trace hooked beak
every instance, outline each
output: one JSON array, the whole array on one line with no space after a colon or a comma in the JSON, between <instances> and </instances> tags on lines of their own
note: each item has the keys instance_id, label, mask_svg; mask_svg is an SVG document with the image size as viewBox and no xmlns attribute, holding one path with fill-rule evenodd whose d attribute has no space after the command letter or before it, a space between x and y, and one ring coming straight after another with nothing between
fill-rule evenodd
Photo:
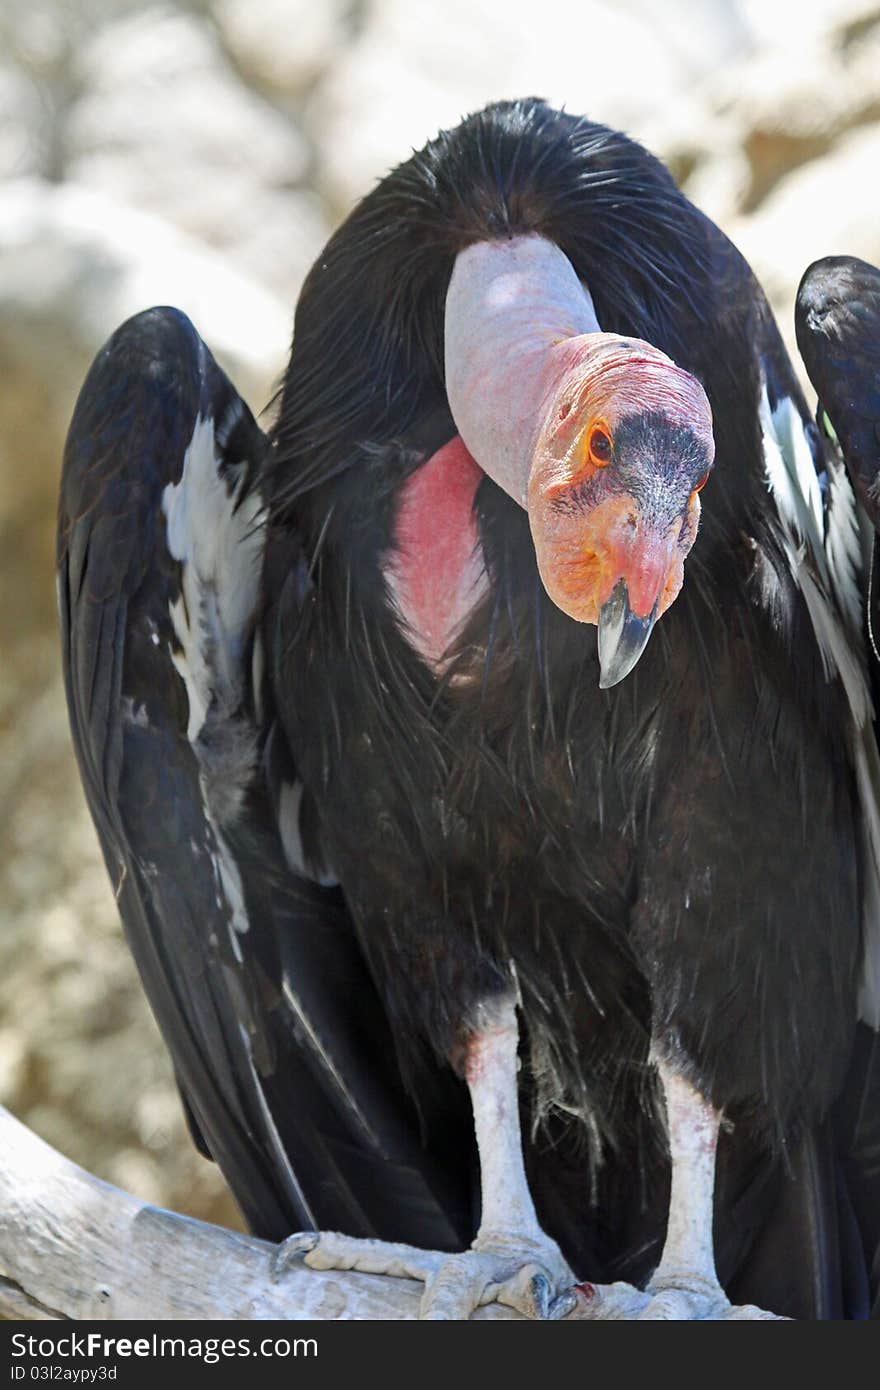
<instances>
[{"instance_id":1,"label":"hooked beak","mask_svg":"<svg viewBox=\"0 0 880 1390\"><path fill-rule=\"evenodd\" d=\"M600 689L607 689L622 681L632 670L644 651L656 620L658 603L647 617L638 617L630 608L628 588L625 580L621 577L616 584L610 596L600 607L598 621L598 650L600 665Z\"/></svg>"}]
</instances>

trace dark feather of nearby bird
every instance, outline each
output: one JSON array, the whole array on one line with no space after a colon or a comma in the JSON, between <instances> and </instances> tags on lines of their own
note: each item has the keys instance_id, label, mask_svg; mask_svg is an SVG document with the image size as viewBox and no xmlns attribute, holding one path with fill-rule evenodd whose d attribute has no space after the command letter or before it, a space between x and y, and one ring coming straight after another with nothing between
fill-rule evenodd
<instances>
[{"instance_id":1,"label":"dark feather of nearby bird","mask_svg":"<svg viewBox=\"0 0 880 1390\"><path fill-rule=\"evenodd\" d=\"M76 753L129 941L173 1059L195 1137L219 1163L253 1230L276 1241L299 1229L343 1232L294 1244L314 1263L397 1269L377 1240L449 1251L475 1247L451 1263L410 1251L403 1266L427 1281L426 1312L465 1314L492 1289L528 1311L563 1310L567 1263L581 1280L651 1282L631 1316L723 1316L727 1295L795 1317L866 1317L877 1294L877 930L880 779L862 625L861 559L855 502L842 463L813 425L760 288L732 244L680 194L664 167L629 138L530 100L492 106L442 135L379 183L333 236L308 277L297 307L292 355L268 440L183 315L156 308L122 325L96 360L77 403L64 461L57 560L65 671Z\"/></svg>"},{"instance_id":2,"label":"dark feather of nearby bird","mask_svg":"<svg viewBox=\"0 0 880 1390\"><path fill-rule=\"evenodd\" d=\"M826 448L841 455L862 508L861 519L868 565L865 606L875 710L880 696L880 593L877 586L880 573L880 269L858 258L849 256L830 256L813 263L803 275L796 298L795 323L798 348L818 397L817 426L826 439ZM876 1290L880 1261L880 1100L877 1033L860 1026L856 1053L861 1083L854 1081L849 1090L860 1097L859 1111L847 1113L847 1170L849 1186L866 1250L874 1253L874 1286ZM873 963L873 977L868 984L874 999L880 995L877 973L880 968L880 949L868 947L865 961ZM876 1028L876 1013L866 1010L872 1019Z\"/></svg>"},{"instance_id":3,"label":"dark feather of nearby bird","mask_svg":"<svg viewBox=\"0 0 880 1390\"><path fill-rule=\"evenodd\" d=\"M813 263L804 274L796 297L795 322L798 347L818 397L817 422L820 430L838 443L856 494L876 533L880 528L880 269L851 256L832 256ZM878 602L877 588L878 540L873 541L868 603L873 655L880 662L877 642Z\"/></svg>"},{"instance_id":4,"label":"dark feather of nearby bird","mask_svg":"<svg viewBox=\"0 0 880 1390\"><path fill-rule=\"evenodd\" d=\"M832 256L813 263L804 274L796 298L795 326L799 350L818 396L820 418L826 416L838 438L853 484L875 527L880 526L880 269L851 256Z\"/></svg>"}]
</instances>

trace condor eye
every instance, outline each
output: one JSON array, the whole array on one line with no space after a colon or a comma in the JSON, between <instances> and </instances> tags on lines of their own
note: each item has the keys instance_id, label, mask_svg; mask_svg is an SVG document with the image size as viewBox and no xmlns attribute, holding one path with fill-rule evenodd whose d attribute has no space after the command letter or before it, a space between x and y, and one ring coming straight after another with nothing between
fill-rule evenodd
<instances>
[{"instance_id":1,"label":"condor eye","mask_svg":"<svg viewBox=\"0 0 880 1390\"><path fill-rule=\"evenodd\" d=\"M697 493L701 491L707 482L712 468L707 468L698 480L694 486L693 492Z\"/></svg>"},{"instance_id":2,"label":"condor eye","mask_svg":"<svg viewBox=\"0 0 880 1390\"><path fill-rule=\"evenodd\" d=\"M594 426L590 434L589 445L591 460L599 466L604 466L610 461L612 453L612 442L606 430L600 426Z\"/></svg>"}]
</instances>

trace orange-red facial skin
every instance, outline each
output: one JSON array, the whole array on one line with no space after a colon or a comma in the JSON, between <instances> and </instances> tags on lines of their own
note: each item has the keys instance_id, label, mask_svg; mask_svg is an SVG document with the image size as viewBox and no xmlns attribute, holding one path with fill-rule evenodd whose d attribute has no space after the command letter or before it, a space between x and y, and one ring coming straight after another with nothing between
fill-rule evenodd
<instances>
[{"instance_id":1,"label":"orange-red facial skin","mask_svg":"<svg viewBox=\"0 0 880 1390\"><path fill-rule=\"evenodd\" d=\"M646 526L633 499L624 495L611 496L586 513L565 511L530 505L533 535L540 574L549 595L560 609L579 622L598 623L599 611L621 577L626 580L632 612L647 618L657 606L657 617L673 603L683 584L684 560L696 536L700 512L699 497L694 493L689 500L685 521L676 519L663 534Z\"/></svg>"},{"instance_id":2,"label":"orange-red facial skin","mask_svg":"<svg viewBox=\"0 0 880 1390\"><path fill-rule=\"evenodd\" d=\"M682 588L684 561L696 537L700 513L699 489L712 460L711 414L700 385L647 345L633 344L634 349L616 360L611 370L576 371L564 379L552 402L537 441L528 483L527 505L539 569L547 593L562 610L577 621L598 623L599 611L621 577L626 581L631 611L641 617L664 613ZM693 477L668 469L669 483L646 476L638 497L620 483L623 476L632 477L633 462L625 474L614 439L619 421L646 411L688 428L705 452L706 465ZM612 442L611 458L596 458L590 442L598 428ZM649 474L652 460L638 460L637 465Z\"/></svg>"}]
</instances>

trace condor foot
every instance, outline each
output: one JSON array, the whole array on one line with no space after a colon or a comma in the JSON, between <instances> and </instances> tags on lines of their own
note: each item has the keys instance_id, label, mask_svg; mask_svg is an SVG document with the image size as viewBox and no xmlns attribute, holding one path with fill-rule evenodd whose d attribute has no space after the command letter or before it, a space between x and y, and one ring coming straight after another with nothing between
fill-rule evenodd
<instances>
[{"instance_id":1,"label":"condor foot","mask_svg":"<svg viewBox=\"0 0 880 1390\"><path fill-rule=\"evenodd\" d=\"M533 1238L493 1232L478 1236L469 1250L453 1255L401 1244L356 1238L331 1232L291 1236L282 1248L283 1256L302 1254L308 1267L324 1270L349 1270L407 1278L425 1283L419 1318L435 1320L466 1320L478 1307L496 1301L532 1319L562 1318L575 1306L574 1277L555 1242L546 1237Z\"/></svg>"},{"instance_id":2,"label":"condor foot","mask_svg":"<svg viewBox=\"0 0 880 1390\"><path fill-rule=\"evenodd\" d=\"M606 1285L583 1284L578 1286L579 1299L575 1314L576 1318L603 1320L786 1320L752 1305L735 1306L730 1303L720 1285L699 1275L654 1280L643 1291L623 1282Z\"/></svg>"}]
</instances>

